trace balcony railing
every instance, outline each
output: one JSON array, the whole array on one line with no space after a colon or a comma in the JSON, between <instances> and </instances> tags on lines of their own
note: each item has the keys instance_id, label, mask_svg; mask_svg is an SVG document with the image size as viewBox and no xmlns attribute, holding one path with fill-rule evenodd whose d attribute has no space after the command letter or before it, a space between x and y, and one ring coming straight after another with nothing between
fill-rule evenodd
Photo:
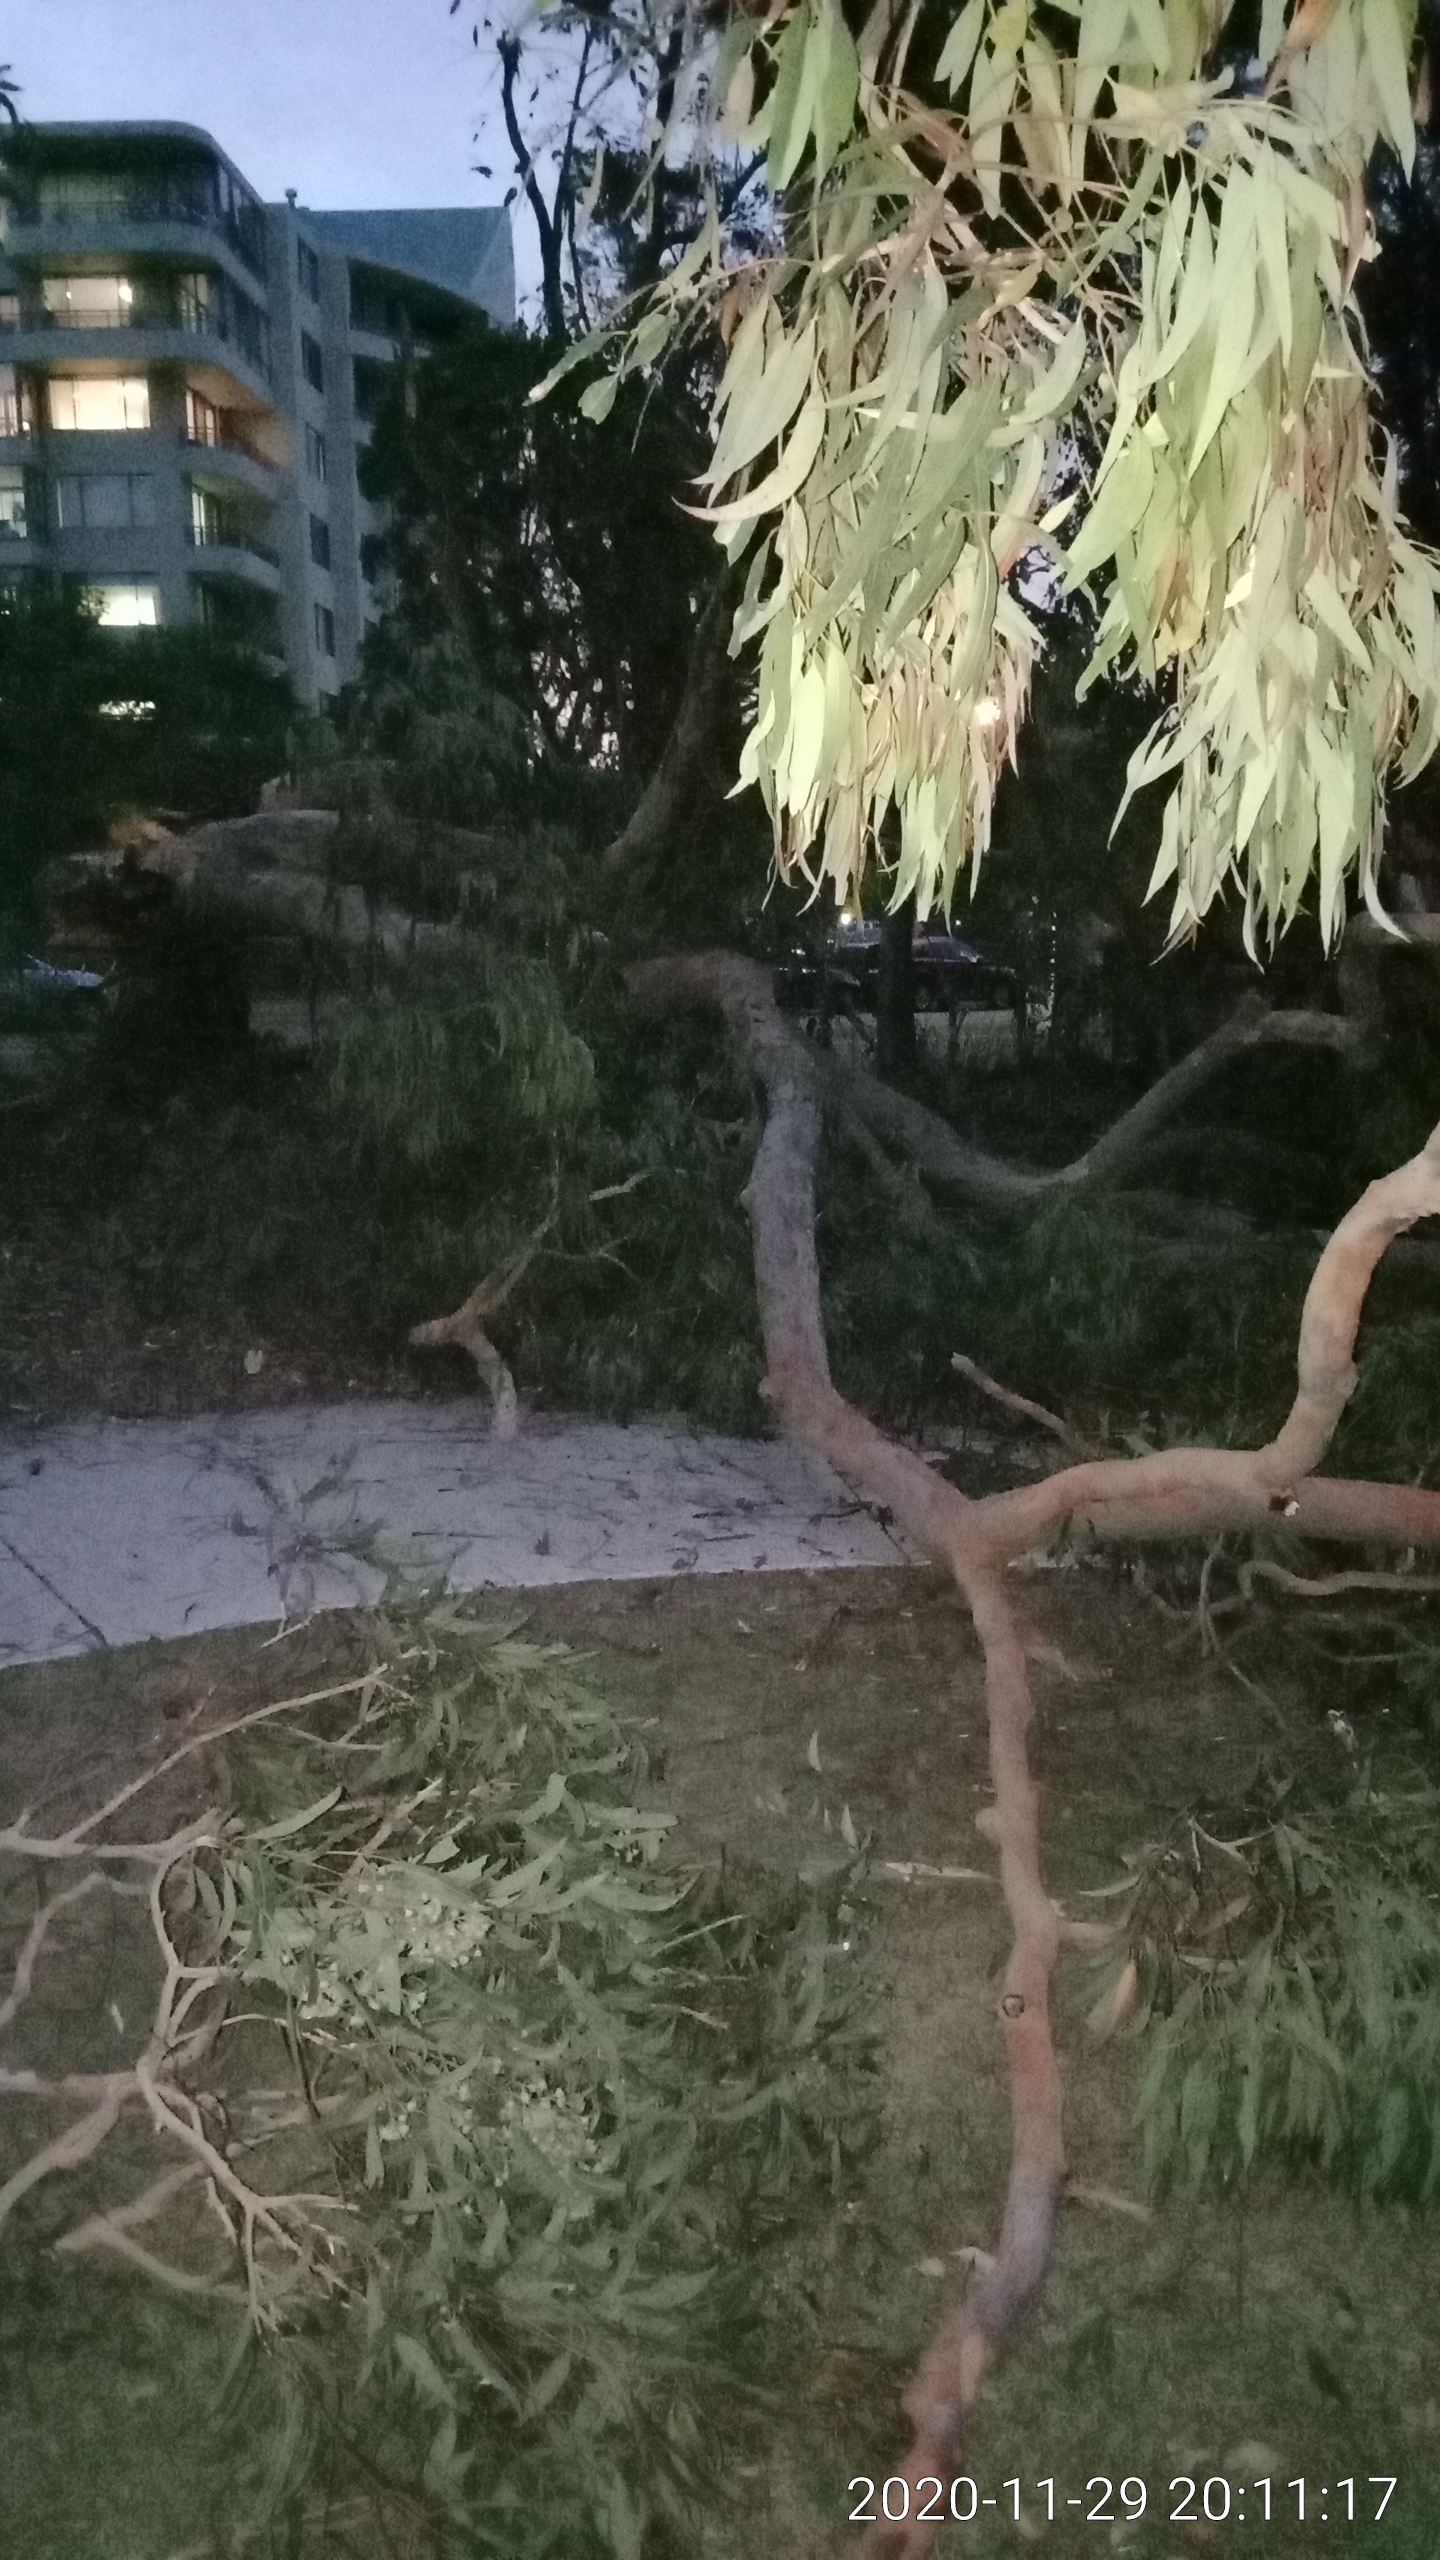
<instances>
[{"instance_id":1,"label":"balcony railing","mask_svg":"<svg viewBox=\"0 0 1440 2560\"><path fill-rule=\"evenodd\" d=\"M33 331L138 330L174 330L234 345L247 363L267 380L271 372L269 352L260 333L250 326L237 323L223 306L157 305L136 302L115 311L56 310L35 303L22 304L17 316L0 323L7 330Z\"/></svg>"},{"instance_id":2,"label":"balcony railing","mask_svg":"<svg viewBox=\"0 0 1440 2560\"><path fill-rule=\"evenodd\" d=\"M17 315L0 324L15 330L73 329L82 330L180 328L197 332L207 329L207 316L199 310L134 303L115 309L54 309L44 304L23 304Z\"/></svg>"},{"instance_id":3,"label":"balcony railing","mask_svg":"<svg viewBox=\"0 0 1440 2560\"><path fill-rule=\"evenodd\" d=\"M280 551L246 526L222 521L201 526L192 521L187 528L187 538L192 547L201 549L224 548L243 550L278 569L281 564Z\"/></svg>"},{"instance_id":4,"label":"balcony railing","mask_svg":"<svg viewBox=\"0 0 1440 2560\"><path fill-rule=\"evenodd\" d=\"M182 430L179 441L188 454L197 455L218 452L237 452L269 471L274 471L277 467L272 457L262 450L259 445L238 429L223 427L215 437L194 436Z\"/></svg>"},{"instance_id":5,"label":"balcony railing","mask_svg":"<svg viewBox=\"0 0 1440 2560\"><path fill-rule=\"evenodd\" d=\"M9 221L15 229L48 231L77 238L101 225L170 225L205 231L227 241L250 271L263 281L266 271L262 220L258 213L251 220L222 212L204 191L162 190L153 194L140 190L87 198L83 203L68 204L13 197L9 206Z\"/></svg>"}]
</instances>

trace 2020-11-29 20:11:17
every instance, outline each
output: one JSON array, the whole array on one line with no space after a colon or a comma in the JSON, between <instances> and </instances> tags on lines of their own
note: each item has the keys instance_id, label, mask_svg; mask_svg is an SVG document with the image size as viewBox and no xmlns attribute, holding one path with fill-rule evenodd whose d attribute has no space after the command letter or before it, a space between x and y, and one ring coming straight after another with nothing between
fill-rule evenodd
<instances>
[{"instance_id":1,"label":"2020-11-29 20:11:17","mask_svg":"<svg viewBox=\"0 0 1440 2560\"><path fill-rule=\"evenodd\" d=\"M1006 2513L1020 2523L1031 2492L1050 2523L1065 2509L1079 2510L1088 2523L1138 2522L1149 2506L1148 2484L1137 2474L1116 2482L1097 2474L1086 2482L1084 2495L1065 2494L1052 2475L1026 2484L1017 2476L1004 2481L998 2493L984 2495L974 2478L964 2474L947 2484L933 2476L913 2484L897 2475L882 2481L860 2474L849 2482L851 2523L914 2521L972 2523L987 2509ZM1202 2479L1180 2474L1168 2482L1168 2522L1182 2524L1267 2522L1288 2512L1293 2499L1296 2522L1379 2522L1398 2484L1394 2475L1346 2476L1326 2485L1295 2477L1283 2483L1266 2477L1241 2485L1222 2474Z\"/></svg>"}]
</instances>

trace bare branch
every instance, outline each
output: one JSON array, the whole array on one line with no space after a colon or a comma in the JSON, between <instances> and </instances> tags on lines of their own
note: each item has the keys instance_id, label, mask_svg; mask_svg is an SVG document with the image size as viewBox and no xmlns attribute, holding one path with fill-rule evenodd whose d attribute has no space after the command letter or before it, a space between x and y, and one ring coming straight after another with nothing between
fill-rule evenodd
<instances>
[{"instance_id":1,"label":"bare branch","mask_svg":"<svg viewBox=\"0 0 1440 2560\"><path fill-rule=\"evenodd\" d=\"M0 2031L8 2026L31 1991L35 1967L53 1920L62 1909L83 1899L98 1885L108 1880L100 1873L92 1872L79 1882L50 1897L36 1913L16 1960L10 1991L0 2003Z\"/></svg>"},{"instance_id":2,"label":"bare branch","mask_svg":"<svg viewBox=\"0 0 1440 2560\"><path fill-rule=\"evenodd\" d=\"M490 1318L500 1310L532 1263L543 1242L554 1227L558 1211L552 1201L551 1211L526 1241L478 1285L451 1315L416 1325L407 1338L417 1348L458 1347L472 1359L492 1402L492 1437L506 1441L517 1434L520 1422L520 1408L512 1374L486 1331Z\"/></svg>"},{"instance_id":3,"label":"bare branch","mask_svg":"<svg viewBox=\"0 0 1440 2560\"><path fill-rule=\"evenodd\" d=\"M1003 1386L963 1353L952 1353L951 1365L954 1370L1004 1409L1040 1425L1074 1452L1088 1458L1099 1454L1096 1444L1087 1441L1059 1416L1040 1404Z\"/></svg>"},{"instance_id":4,"label":"bare branch","mask_svg":"<svg viewBox=\"0 0 1440 2560\"><path fill-rule=\"evenodd\" d=\"M135 2093L136 2077L132 2070L103 2076L100 2095L88 2112L35 2151L0 2188L0 2227L7 2220L12 2209L30 2189L53 2172L78 2168L95 2153L115 2125L127 2097Z\"/></svg>"},{"instance_id":5,"label":"bare branch","mask_svg":"<svg viewBox=\"0 0 1440 2560\"><path fill-rule=\"evenodd\" d=\"M183 1848L198 1844L214 1817L191 1824L165 1841L127 1844L92 1844L88 1836L134 1798L196 1752L204 1750L233 1733L266 1721L375 1686L386 1665L323 1689L272 1702L199 1731L65 1832L45 1841L25 1830L26 1815L0 1830L0 1851L47 1859L80 1856L171 1863Z\"/></svg>"},{"instance_id":6,"label":"bare branch","mask_svg":"<svg viewBox=\"0 0 1440 2560\"><path fill-rule=\"evenodd\" d=\"M501 92L502 111L519 178L536 224L542 271L542 301L547 335L556 342L566 337L561 281L561 230L541 191L534 161L522 132L515 103L515 90L522 50L519 38L511 32L500 36L498 50L502 73Z\"/></svg>"},{"instance_id":7,"label":"bare branch","mask_svg":"<svg viewBox=\"0 0 1440 2560\"><path fill-rule=\"evenodd\" d=\"M1307 1598L1331 1598L1352 1591L1383 1592L1389 1594L1426 1597L1440 1593L1440 1578L1419 1576L1412 1573L1353 1570L1316 1577L1299 1576L1269 1560L1255 1559L1240 1565L1238 1579L1245 1599L1252 1598L1255 1580L1262 1579L1290 1595Z\"/></svg>"},{"instance_id":8,"label":"bare branch","mask_svg":"<svg viewBox=\"0 0 1440 2560\"><path fill-rule=\"evenodd\" d=\"M1271 1012L1255 997L1247 997L1234 1014L1164 1075L1080 1156L1067 1165L1039 1172L1014 1167L963 1141L939 1115L850 1062L831 1057L824 1071L846 1111L913 1160L925 1179L981 1206L1013 1211L1035 1206L1049 1198L1087 1195L1121 1186L1161 1128L1229 1065L1263 1047L1279 1045L1350 1053L1356 1045L1353 1029L1342 1017L1307 1011Z\"/></svg>"}]
</instances>

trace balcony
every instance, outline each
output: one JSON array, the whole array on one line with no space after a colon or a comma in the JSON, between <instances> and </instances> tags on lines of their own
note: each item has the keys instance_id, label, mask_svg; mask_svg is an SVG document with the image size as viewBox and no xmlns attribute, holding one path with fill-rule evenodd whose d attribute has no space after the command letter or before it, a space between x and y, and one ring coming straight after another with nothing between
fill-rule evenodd
<instances>
[{"instance_id":1,"label":"balcony","mask_svg":"<svg viewBox=\"0 0 1440 2560\"><path fill-rule=\"evenodd\" d=\"M233 349L256 379L268 384L270 377L268 334L227 311L223 304L206 306L187 302L159 303L138 297L114 309L56 310L26 299L16 319L4 324L7 360L36 362L87 352L83 341L98 336L104 345L114 344L116 334L159 341L153 352L174 355L173 335ZM126 359L139 350L126 345Z\"/></svg>"},{"instance_id":2,"label":"balcony","mask_svg":"<svg viewBox=\"0 0 1440 2560\"><path fill-rule=\"evenodd\" d=\"M188 465L229 483L233 489L247 490L262 500L273 502L281 463L238 426L213 437L180 433L179 442Z\"/></svg>"},{"instance_id":3,"label":"balcony","mask_svg":"<svg viewBox=\"0 0 1440 2560\"><path fill-rule=\"evenodd\" d=\"M192 547L212 554L219 551L244 553L279 571L281 563L280 551L245 524L223 518L209 523L190 523L186 528L186 539Z\"/></svg>"},{"instance_id":4,"label":"balcony","mask_svg":"<svg viewBox=\"0 0 1440 2560\"><path fill-rule=\"evenodd\" d=\"M170 232L176 240L198 233L224 244L254 278L264 281L266 270L263 216L258 206L222 212L205 184L163 183L154 188L118 188L112 193L87 193L82 202L16 197L9 203L9 226L21 252L55 244L87 249L117 245L115 234Z\"/></svg>"}]
</instances>

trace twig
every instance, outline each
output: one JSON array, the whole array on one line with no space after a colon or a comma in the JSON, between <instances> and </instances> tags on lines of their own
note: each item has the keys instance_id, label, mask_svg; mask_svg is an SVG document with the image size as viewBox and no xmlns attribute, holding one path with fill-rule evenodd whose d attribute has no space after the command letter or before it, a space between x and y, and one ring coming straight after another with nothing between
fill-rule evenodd
<instances>
[{"instance_id":1,"label":"twig","mask_svg":"<svg viewBox=\"0 0 1440 2560\"><path fill-rule=\"evenodd\" d=\"M472 1359L492 1404L492 1437L500 1441L515 1437L520 1427L520 1407L513 1376L485 1329L527 1271L558 1217L558 1204L554 1199L546 1217L518 1249L477 1284L464 1302L449 1315L414 1326L407 1337L413 1348L457 1347Z\"/></svg>"},{"instance_id":2,"label":"twig","mask_svg":"<svg viewBox=\"0 0 1440 2560\"><path fill-rule=\"evenodd\" d=\"M1104 1454L1099 1446L1080 1435L1064 1419L1038 1403L1003 1386L965 1354L956 1351L951 1358L951 1367L983 1393L1005 1409L1036 1423L1052 1434L1079 1457L1090 1458Z\"/></svg>"},{"instance_id":3,"label":"twig","mask_svg":"<svg viewBox=\"0 0 1440 2560\"><path fill-rule=\"evenodd\" d=\"M1142 2202L1127 2197L1109 2188L1068 2180L1063 2191L1065 2200L1116 2213L1146 2224L1154 2220L1152 2209Z\"/></svg>"},{"instance_id":4,"label":"twig","mask_svg":"<svg viewBox=\"0 0 1440 2560\"><path fill-rule=\"evenodd\" d=\"M47 1840L37 1839L25 1830L27 1814L0 1830L0 1851L52 1860L84 1854L99 1858L170 1862L182 1848L198 1846L215 1821L212 1813L163 1841L128 1844L89 1844L89 1835L122 1807L188 1757L239 1731L281 1715L355 1693L379 1681L388 1665L323 1689L270 1703L197 1733L61 1835Z\"/></svg>"},{"instance_id":5,"label":"twig","mask_svg":"<svg viewBox=\"0 0 1440 2560\"><path fill-rule=\"evenodd\" d=\"M138 2081L134 2070L105 2075L103 2091L91 2109L31 2155L0 2188L0 2228L18 2202L33 2187L52 2172L77 2168L92 2156L115 2125L127 2097L134 2093Z\"/></svg>"},{"instance_id":6,"label":"twig","mask_svg":"<svg viewBox=\"0 0 1440 2560\"><path fill-rule=\"evenodd\" d=\"M53 1919L62 1909L83 1899L98 1885L108 1881L100 1872L93 1872L79 1882L55 1894L36 1913L16 1960L10 1992L0 2004L0 2029L7 2027L30 1992L35 1968Z\"/></svg>"},{"instance_id":7,"label":"twig","mask_svg":"<svg viewBox=\"0 0 1440 2560\"><path fill-rule=\"evenodd\" d=\"M971 1881L997 1886L1000 1878L991 1872L960 1866L931 1864L921 1861L885 1861L877 1871L907 1883L918 1880Z\"/></svg>"},{"instance_id":8,"label":"twig","mask_svg":"<svg viewBox=\"0 0 1440 2560\"><path fill-rule=\"evenodd\" d=\"M136 2226L153 2220L177 2194L205 2174L199 2162L188 2162L157 2177L143 2193L127 2203L94 2214L62 2235L54 2244L57 2254L76 2255L92 2249L103 2249L120 2256L169 2289L213 2299L243 2302L245 2297L238 2287L182 2269L150 2252L131 2236Z\"/></svg>"},{"instance_id":9,"label":"twig","mask_svg":"<svg viewBox=\"0 0 1440 2560\"><path fill-rule=\"evenodd\" d=\"M1326 1598L1355 1590L1378 1591L1405 1595L1432 1596L1440 1592L1440 1578L1395 1572L1352 1570L1321 1577L1301 1577L1268 1560L1252 1560L1239 1566L1238 1578L1246 1600L1252 1597L1255 1578L1262 1578L1288 1594L1306 1598Z\"/></svg>"}]
</instances>

